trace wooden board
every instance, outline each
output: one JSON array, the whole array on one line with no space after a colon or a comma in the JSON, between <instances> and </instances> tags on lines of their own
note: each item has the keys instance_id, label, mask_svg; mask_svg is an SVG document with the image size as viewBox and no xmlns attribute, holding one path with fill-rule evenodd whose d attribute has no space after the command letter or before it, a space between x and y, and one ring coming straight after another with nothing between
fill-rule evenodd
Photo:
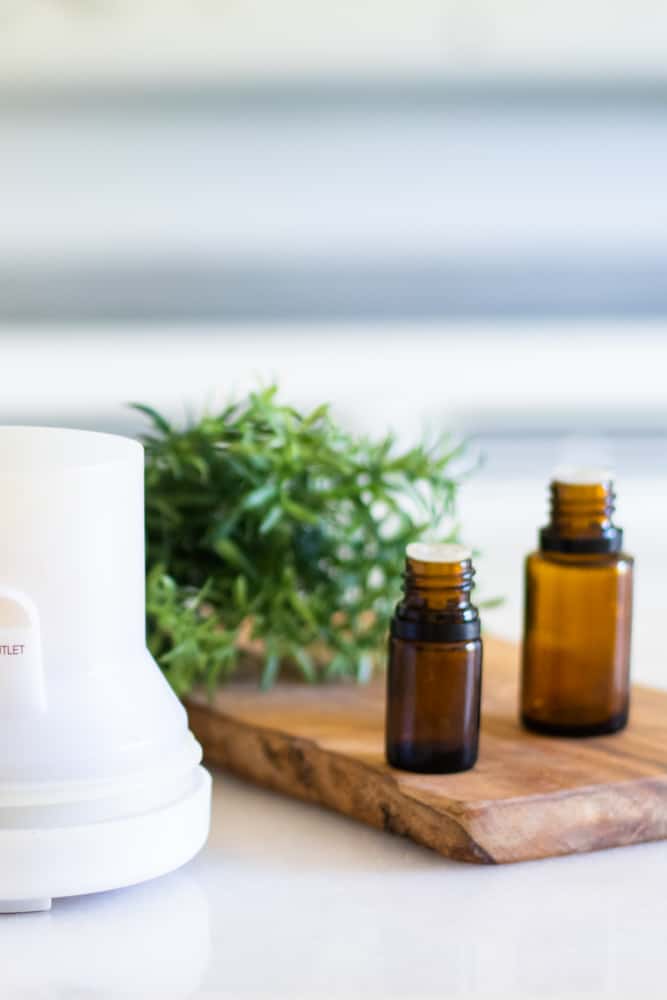
<instances>
[{"instance_id":1,"label":"wooden board","mask_svg":"<svg viewBox=\"0 0 667 1000\"><path fill-rule=\"evenodd\" d=\"M510 644L487 640L485 644L482 730L478 765L469 772L445 776L420 776L394 770L385 765L383 752L384 686L381 679L365 687L349 683L324 686L284 683L263 694L251 683L236 683L221 690L212 705L203 694L187 703L192 728L203 746L206 759L257 783L336 810L361 821L410 838L454 859L482 863L506 863L667 838L667 693L634 687L630 726L621 734L580 740L563 740L528 734L517 722L518 648Z\"/></svg>"}]
</instances>

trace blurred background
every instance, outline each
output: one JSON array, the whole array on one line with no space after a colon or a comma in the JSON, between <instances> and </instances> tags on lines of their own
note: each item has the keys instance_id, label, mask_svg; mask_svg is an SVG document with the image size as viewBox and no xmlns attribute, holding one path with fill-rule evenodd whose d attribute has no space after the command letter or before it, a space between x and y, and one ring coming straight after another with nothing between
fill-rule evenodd
<instances>
[{"instance_id":1,"label":"blurred background","mask_svg":"<svg viewBox=\"0 0 667 1000\"><path fill-rule=\"evenodd\" d=\"M396 430L406 441L427 429L448 428L472 437L486 461L461 492L461 519L464 538L480 549L481 591L507 600L487 617L488 628L515 637L520 632L521 562L545 516L545 480L559 461L602 462L614 466L628 549L639 557L634 674L640 679L667 683L660 636L664 586L667 434L667 7L651 0L546 3L541 0L273 0L0 0L0 421L57 424L137 433L142 423L124 404L138 399L182 418L262 380L280 379L284 396L305 407L330 399L340 419L363 431Z\"/></svg>"}]
</instances>

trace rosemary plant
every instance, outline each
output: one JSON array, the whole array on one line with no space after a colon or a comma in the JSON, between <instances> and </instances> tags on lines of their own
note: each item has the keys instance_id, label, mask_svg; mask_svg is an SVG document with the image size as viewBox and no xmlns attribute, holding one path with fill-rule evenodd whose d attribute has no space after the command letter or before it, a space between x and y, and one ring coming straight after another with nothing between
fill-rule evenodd
<instances>
[{"instance_id":1,"label":"rosemary plant","mask_svg":"<svg viewBox=\"0 0 667 1000\"><path fill-rule=\"evenodd\" d=\"M445 436L430 448L423 444L399 452L391 435L375 441L345 432L333 420L326 404L305 415L279 402L275 385L183 428L175 428L150 407L135 404L151 421L151 430L143 438L146 448L147 565L148 644L178 694L204 682L210 690L231 676L249 653L263 687L270 686L284 666L295 667L308 682L350 675L364 681L383 657L387 623L397 597L406 544L448 522L452 526L457 483L452 464L462 449Z\"/></svg>"}]
</instances>

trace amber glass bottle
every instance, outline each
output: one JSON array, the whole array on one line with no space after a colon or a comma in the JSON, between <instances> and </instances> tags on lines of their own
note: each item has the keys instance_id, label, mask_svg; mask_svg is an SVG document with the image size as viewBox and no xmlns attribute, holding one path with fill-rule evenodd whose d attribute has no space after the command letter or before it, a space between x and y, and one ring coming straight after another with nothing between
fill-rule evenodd
<instances>
[{"instance_id":1,"label":"amber glass bottle","mask_svg":"<svg viewBox=\"0 0 667 1000\"><path fill-rule=\"evenodd\" d=\"M633 559L621 551L623 531L612 523L614 496L611 480L602 473L587 475L574 471L551 482L551 521L540 533L540 550L527 557L521 710L524 726L546 734L568 736L588 736L614 732L624 727L628 719Z\"/></svg>"},{"instance_id":2,"label":"amber glass bottle","mask_svg":"<svg viewBox=\"0 0 667 1000\"><path fill-rule=\"evenodd\" d=\"M408 546L403 599L397 606L391 625L387 682L386 755L388 763L397 768L424 773L448 773L470 769L476 762L478 750L482 655L478 610L469 602L474 572L469 551L458 545L433 545L416 543Z\"/></svg>"}]
</instances>

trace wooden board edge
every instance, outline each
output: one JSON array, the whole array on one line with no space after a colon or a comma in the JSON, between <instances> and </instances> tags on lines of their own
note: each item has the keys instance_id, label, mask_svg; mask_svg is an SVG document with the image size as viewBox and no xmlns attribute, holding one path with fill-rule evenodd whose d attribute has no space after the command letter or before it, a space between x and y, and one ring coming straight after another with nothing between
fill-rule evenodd
<instances>
[{"instance_id":1,"label":"wooden board edge","mask_svg":"<svg viewBox=\"0 0 667 1000\"><path fill-rule=\"evenodd\" d=\"M460 822L471 838L492 853L496 862L502 864L582 853L667 839L667 776L620 781L612 785L593 785L521 799L491 801L463 807Z\"/></svg>"},{"instance_id":2,"label":"wooden board edge","mask_svg":"<svg viewBox=\"0 0 667 1000\"><path fill-rule=\"evenodd\" d=\"M465 818L428 805L406 795L390 772L384 773L359 761L320 748L313 741L269 728L252 726L198 703L185 701L192 731L203 747L205 761L230 771L255 783L303 800L324 806L379 829L409 838L451 859L478 864L494 864L498 861L466 828Z\"/></svg>"}]
</instances>

